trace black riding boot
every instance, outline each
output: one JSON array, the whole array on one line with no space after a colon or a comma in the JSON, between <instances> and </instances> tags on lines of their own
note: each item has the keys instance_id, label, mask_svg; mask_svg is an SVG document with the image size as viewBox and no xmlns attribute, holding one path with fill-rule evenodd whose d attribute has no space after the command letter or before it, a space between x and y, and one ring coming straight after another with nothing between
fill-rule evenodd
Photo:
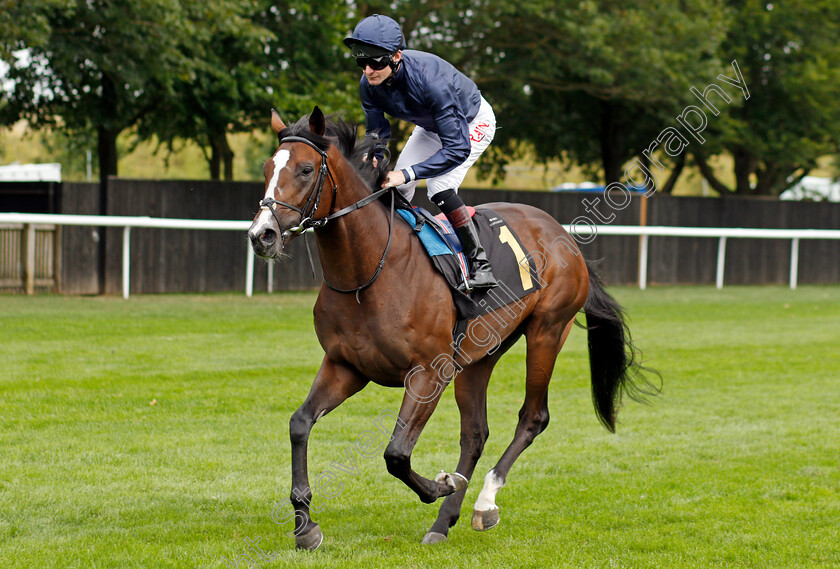
<instances>
[{"instance_id":1,"label":"black riding boot","mask_svg":"<svg viewBox=\"0 0 840 569\"><path fill-rule=\"evenodd\" d=\"M479 240L477 230L471 218L468 223L456 229L470 263L471 267L471 276L466 283L469 289L478 289L489 288L497 286L497 282L492 273L492 268L484 249Z\"/></svg>"},{"instance_id":2,"label":"black riding boot","mask_svg":"<svg viewBox=\"0 0 840 569\"><path fill-rule=\"evenodd\" d=\"M471 275L467 280L467 286L469 290L480 288L488 288L498 285L493 275L491 266L484 250L479 240L476 228L463 201L457 194L456 190L448 189L434 195L431 199L442 211L458 234L469 262Z\"/></svg>"}]
</instances>

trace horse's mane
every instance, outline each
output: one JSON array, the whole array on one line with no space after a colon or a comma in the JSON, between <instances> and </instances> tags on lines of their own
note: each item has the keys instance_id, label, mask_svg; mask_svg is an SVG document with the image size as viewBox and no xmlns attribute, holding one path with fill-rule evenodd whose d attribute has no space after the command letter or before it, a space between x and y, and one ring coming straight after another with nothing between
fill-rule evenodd
<instances>
[{"instance_id":1,"label":"horse's mane","mask_svg":"<svg viewBox=\"0 0 840 569\"><path fill-rule=\"evenodd\" d=\"M285 137L296 136L304 138L310 141L322 150L327 151L330 145L335 145L371 190L378 189L378 185L388 164L380 159L377 168L373 167L371 162L365 159L367 155L372 155L376 140L369 137L357 138L357 126L335 115L327 116L325 136L314 135L309 126L309 115L305 115L296 122L288 126L278 133L278 141L282 141Z\"/></svg>"}]
</instances>

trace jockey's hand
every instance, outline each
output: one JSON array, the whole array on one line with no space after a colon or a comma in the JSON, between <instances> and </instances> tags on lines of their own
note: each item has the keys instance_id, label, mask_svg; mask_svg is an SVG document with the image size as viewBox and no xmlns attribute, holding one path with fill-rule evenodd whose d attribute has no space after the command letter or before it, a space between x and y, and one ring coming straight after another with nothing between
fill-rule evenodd
<instances>
[{"instance_id":1,"label":"jockey's hand","mask_svg":"<svg viewBox=\"0 0 840 569\"><path fill-rule=\"evenodd\" d=\"M383 189L387 188L394 187L405 184L406 180L404 175L401 170L389 171L386 176L381 185Z\"/></svg>"}]
</instances>

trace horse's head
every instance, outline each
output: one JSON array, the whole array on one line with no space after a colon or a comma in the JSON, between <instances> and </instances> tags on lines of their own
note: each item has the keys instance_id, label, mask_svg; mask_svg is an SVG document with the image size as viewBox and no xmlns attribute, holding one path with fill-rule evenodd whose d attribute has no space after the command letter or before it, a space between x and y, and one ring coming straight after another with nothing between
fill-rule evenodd
<instances>
[{"instance_id":1,"label":"horse's head","mask_svg":"<svg viewBox=\"0 0 840 569\"><path fill-rule=\"evenodd\" d=\"M313 226L312 221L322 215L322 210L330 207L335 185L328 164L327 150L330 146L323 139L326 129L326 118L316 106L308 121L309 132L296 135L287 130L281 138L278 149L264 165L265 185L265 197L260 203L260 210L254 219L248 233L255 254L262 257L274 258L282 255L285 244L308 227ZM271 126L278 135L287 128L276 111L272 109ZM326 180L330 180L330 186L324 191Z\"/></svg>"}]
</instances>

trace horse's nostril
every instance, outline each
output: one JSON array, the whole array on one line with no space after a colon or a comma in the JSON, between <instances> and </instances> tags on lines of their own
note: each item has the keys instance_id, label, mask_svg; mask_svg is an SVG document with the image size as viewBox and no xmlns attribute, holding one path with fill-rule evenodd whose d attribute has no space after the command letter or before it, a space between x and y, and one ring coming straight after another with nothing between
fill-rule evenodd
<instances>
[{"instance_id":1,"label":"horse's nostril","mask_svg":"<svg viewBox=\"0 0 840 569\"><path fill-rule=\"evenodd\" d=\"M264 245L269 246L275 243L277 237L277 233L271 229L266 229L259 237L260 242Z\"/></svg>"}]
</instances>

